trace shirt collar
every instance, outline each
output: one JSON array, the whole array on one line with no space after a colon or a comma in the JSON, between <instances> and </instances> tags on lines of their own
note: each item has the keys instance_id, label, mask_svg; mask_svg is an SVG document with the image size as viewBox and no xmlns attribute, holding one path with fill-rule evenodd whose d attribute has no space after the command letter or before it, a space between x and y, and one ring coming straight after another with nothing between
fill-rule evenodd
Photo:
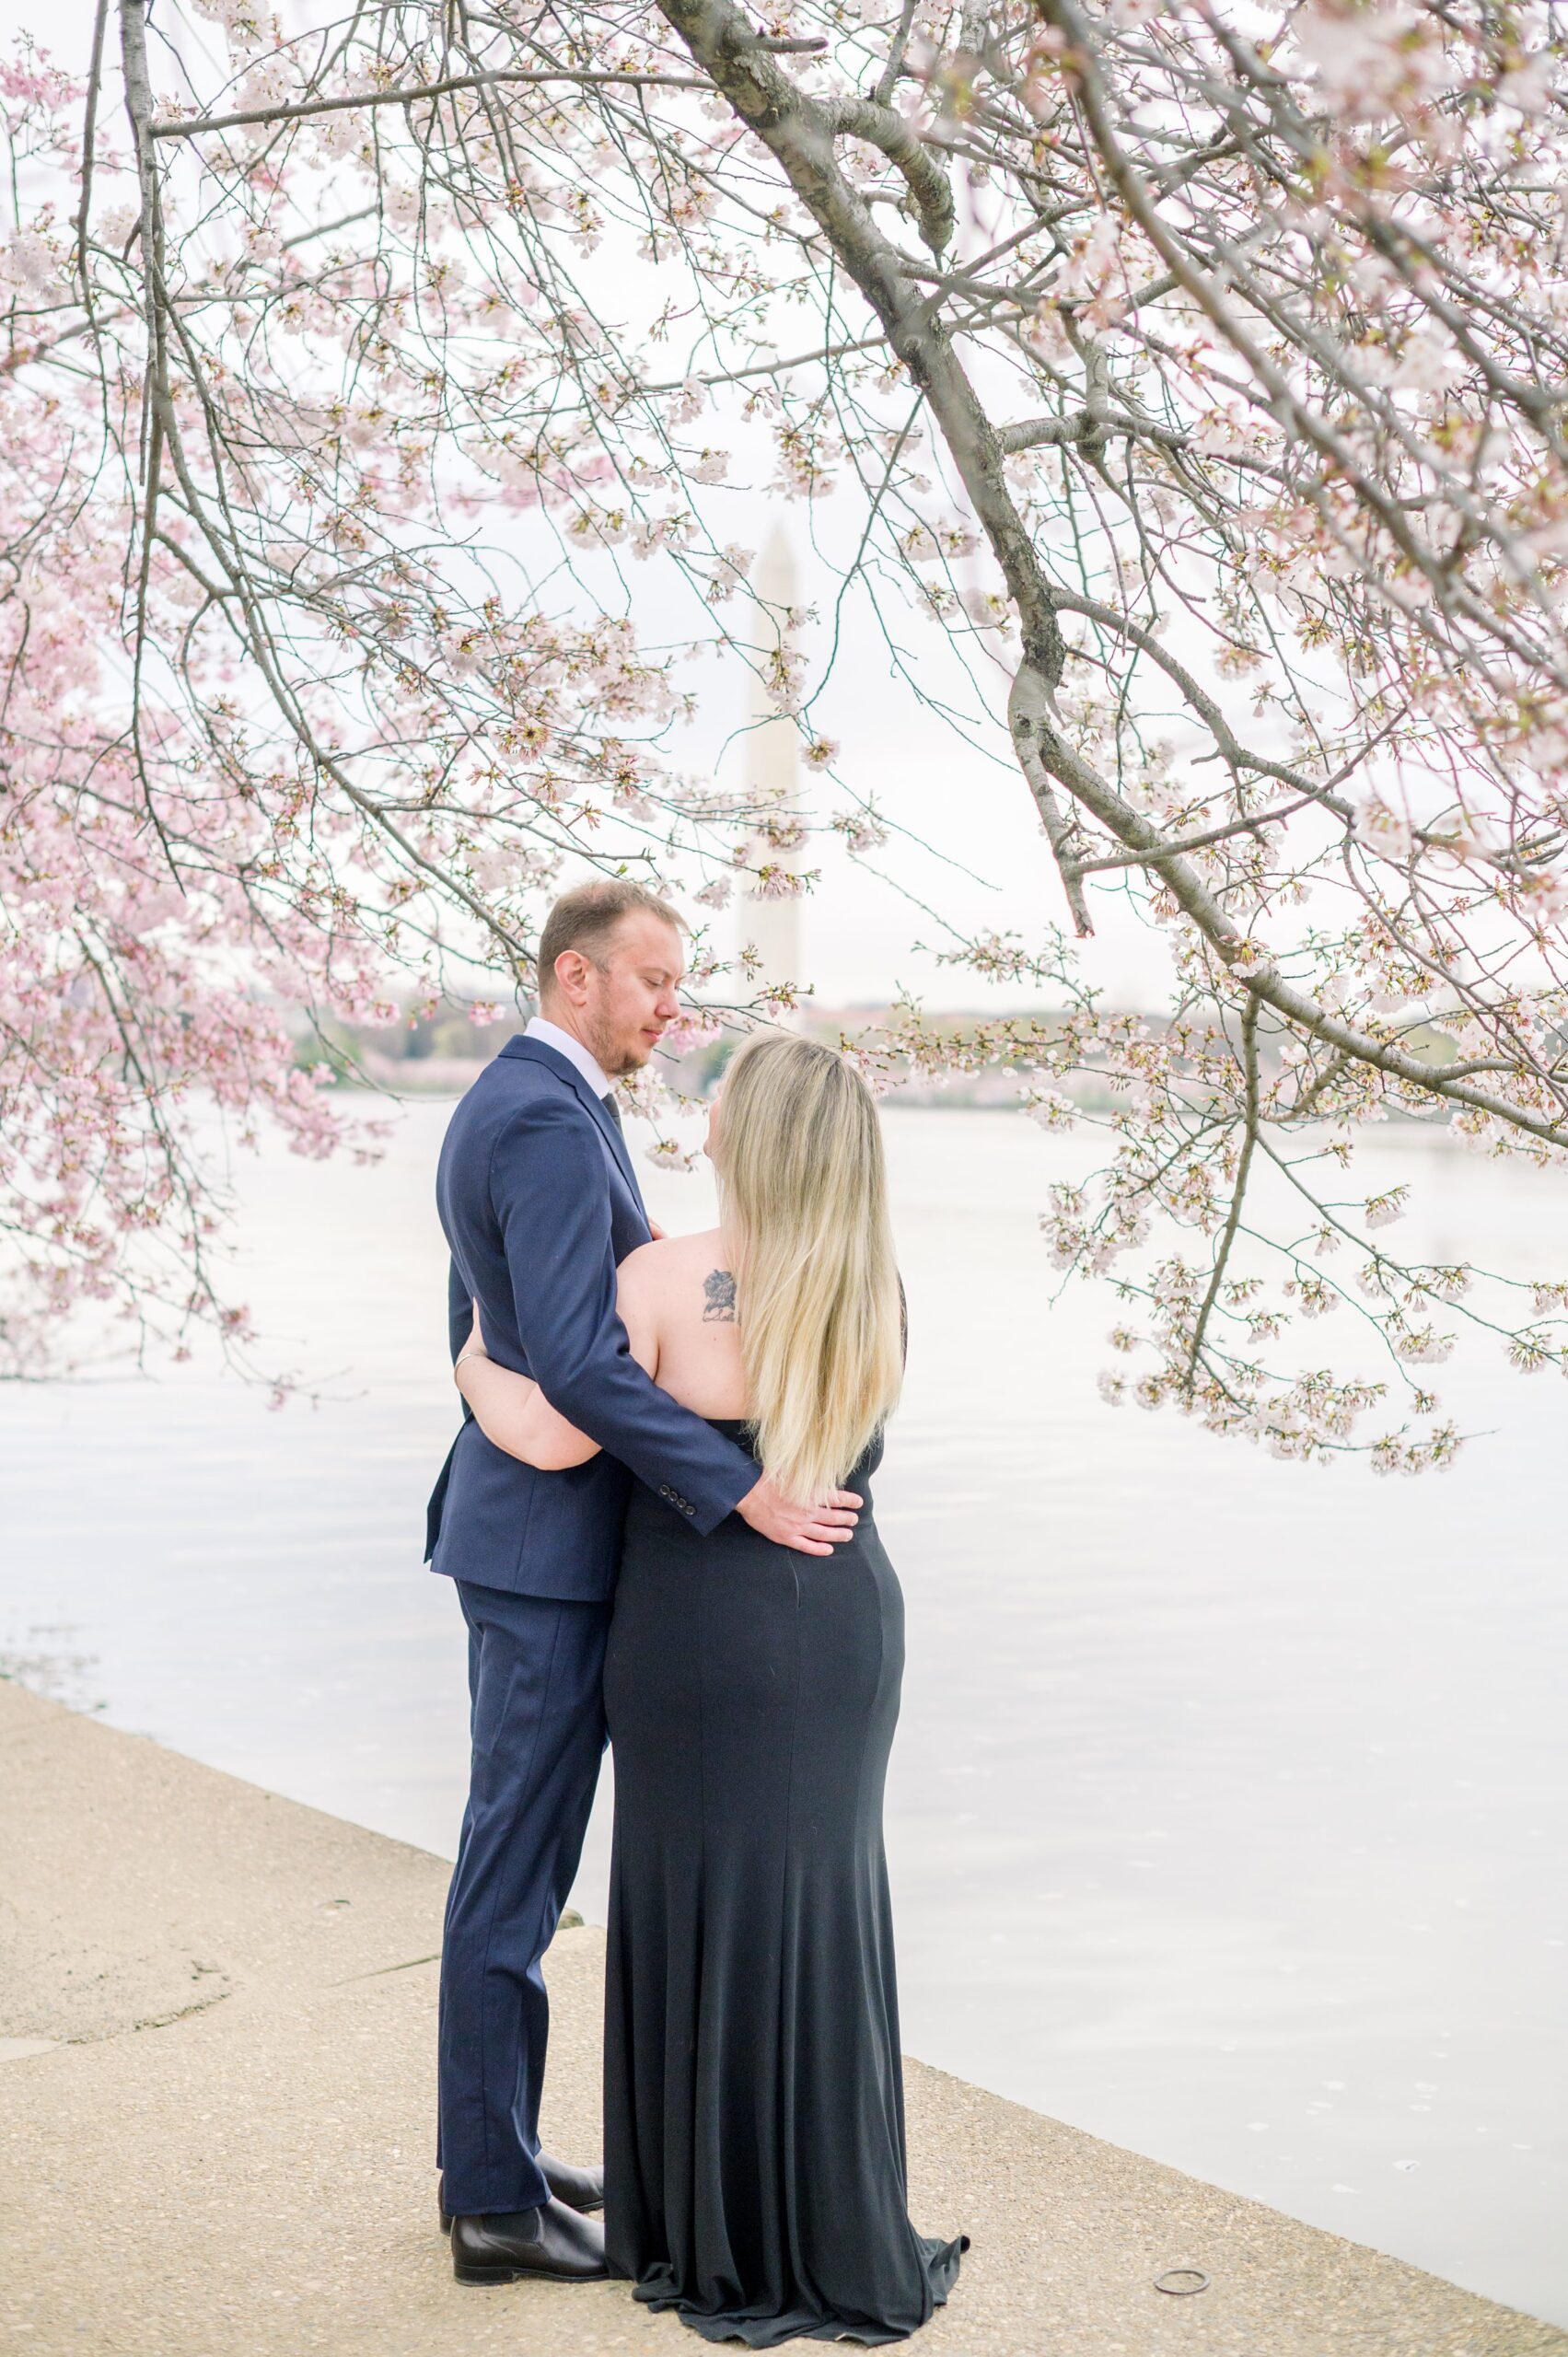
<instances>
[{"instance_id":1,"label":"shirt collar","mask_svg":"<svg viewBox=\"0 0 1568 2357\"><path fill-rule=\"evenodd\" d=\"M613 1086L588 1050L574 1036L547 1019L535 1015L525 1026L524 1036L537 1039L567 1059L597 1096L602 1098L611 1094Z\"/></svg>"}]
</instances>

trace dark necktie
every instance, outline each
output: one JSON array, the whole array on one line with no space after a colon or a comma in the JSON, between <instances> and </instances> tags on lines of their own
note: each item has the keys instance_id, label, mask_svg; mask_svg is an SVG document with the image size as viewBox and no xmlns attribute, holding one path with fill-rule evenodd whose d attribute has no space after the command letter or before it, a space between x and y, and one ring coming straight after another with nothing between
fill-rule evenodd
<instances>
[{"instance_id":1,"label":"dark necktie","mask_svg":"<svg viewBox=\"0 0 1568 2357\"><path fill-rule=\"evenodd\" d=\"M605 1094L599 1100L616 1134L620 1148L621 1165L631 1184L633 1195L640 1208L643 1209L643 1200L625 1142L621 1116L615 1093Z\"/></svg>"}]
</instances>

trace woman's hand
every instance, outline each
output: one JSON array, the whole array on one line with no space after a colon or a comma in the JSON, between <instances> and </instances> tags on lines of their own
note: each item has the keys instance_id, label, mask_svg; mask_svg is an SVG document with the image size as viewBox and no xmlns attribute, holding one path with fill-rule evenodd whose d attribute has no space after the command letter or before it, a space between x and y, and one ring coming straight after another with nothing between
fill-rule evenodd
<instances>
[{"instance_id":1,"label":"woman's hand","mask_svg":"<svg viewBox=\"0 0 1568 2357\"><path fill-rule=\"evenodd\" d=\"M461 1349L454 1364L454 1380L460 1392L464 1392L463 1379L459 1371L468 1360L486 1356L481 1327L478 1306L477 1302L472 1306L472 1315L470 1333Z\"/></svg>"}]
</instances>

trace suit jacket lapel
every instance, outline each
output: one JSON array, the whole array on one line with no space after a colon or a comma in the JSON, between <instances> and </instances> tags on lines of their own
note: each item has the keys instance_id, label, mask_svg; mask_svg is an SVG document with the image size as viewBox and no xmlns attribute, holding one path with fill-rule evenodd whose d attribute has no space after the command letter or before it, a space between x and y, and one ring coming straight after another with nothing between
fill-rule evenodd
<instances>
[{"instance_id":1,"label":"suit jacket lapel","mask_svg":"<svg viewBox=\"0 0 1568 2357\"><path fill-rule=\"evenodd\" d=\"M570 1086L609 1141L617 1163L645 1220L646 1210L623 1133L606 1111L602 1101L569 1060L544 1041L518 1034L500 1051L503 1055L518 1056L539 1061Z\"/></svg>"}]
</instances>

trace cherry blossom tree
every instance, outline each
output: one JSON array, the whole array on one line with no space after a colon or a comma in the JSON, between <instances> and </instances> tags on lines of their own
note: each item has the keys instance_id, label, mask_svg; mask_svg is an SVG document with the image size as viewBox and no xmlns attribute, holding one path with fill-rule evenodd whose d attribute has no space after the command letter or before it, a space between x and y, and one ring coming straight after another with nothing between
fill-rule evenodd
<instances>
[{"instance_id":1,"label":"cherry blossom tree","mask_svg":"<svg viewBox=\"0 0 1568 2357\"><path fill-rule=\"evenodd\" d=\"M1555 1164L1567 1142L1568 651L1560 620L1568 532L1568 300L1562 47L1547 8L1448 0L776 0L366 9L295 32L249 0L203 0L201 38L151 40L142 0L117 0L82 89L24 51L5 84L18 220L6 257L6 820L0 842L5 1202L17 1246L12 1359L35 1347L26 1308L96 1290L182 1317L201 1299L211 1201L191 1144L198 1094L323 1152L345 1132L340 1097L301 1076L279 1008L363 1015L401 969L431 993L455 959L517 985L542 896L569 855L647 873L710 906L735 884L808 889L814 841L873 858L900 821L896 779L855 774L816 725L836 633L761 605L725 524L745 482L821 513L831 597L872 602L896 668L967 746L1005 752L1042 830L1056 883L1032 937L943 935L941 955L1055 1010L952 1030L912 1004L845 1044L876 1074L1007 1064L1045 1129L1099 1125L1107 1149L1094 1177L1051 1186L1042 1224L1055 1262L1114 1286L1123 1311L1106 1387L1303 1457L1365 1448L1384 1470L1447 1462L1458 1444L1427 1376L1468 1322L1527 1369L1567 1365L1563 1284L1405 1260L1390 1245L1406 1190L1356 1189L1356 1141L1390 1117L1443 1126L1482 1153ZM797 725L819 785L805 814L757 805L679 766L699 649L757 673ZM1169 1003L1136 1016L1097 996L1074 941L1132 913L1165 944ZM660 644L631 629L621 567L659 582ZM751 995L699 954L701 997ZM1335 1364L1318 1364L1318 1320L1345 1306Z\"/></svg>"}]
</instances>

